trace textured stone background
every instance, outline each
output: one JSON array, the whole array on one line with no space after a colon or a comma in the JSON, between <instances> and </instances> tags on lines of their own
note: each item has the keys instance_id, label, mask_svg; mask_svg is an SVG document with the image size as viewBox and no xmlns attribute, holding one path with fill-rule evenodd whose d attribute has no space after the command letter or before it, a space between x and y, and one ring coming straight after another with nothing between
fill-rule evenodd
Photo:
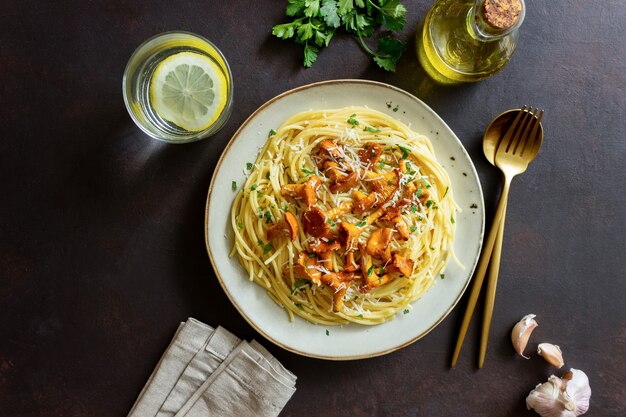
<instances>
[{"instance_id":1,"label":"textured stone background","mask_svg":"<svg viewBox=\"0 0 626 417\"><path fill-rule=\"evenodd\" d=\"M622 416L626 407L626 314L624 296L626 121L626 3L622 0L587 2L573 0L529 1L519 49L502 73L477 84L448 88L432 85L420 68L414 52L413 37L431 2L404 0L410 12L404 36L410 45L395 74L382 73L361 51L352 37L338 36L308 71L300 67L301 47L271 38L270 25L284 20L284 1L56 1L6 0L0 13L0 195L0 414L4 416L125 416L180 321L191 315L212 325L221 324L243 338L259 337L230 304L214 276L203 242L204 204L213 168L232 133L255 108L282 91L314 81L338 78L364 78L388 82L416 94L442 116L465 144L480 174L490 218L499 193L500 175L482 156L481 134L492 116L508 108L528 103L545 108L545 143L535 163L514 182L510 198L501 274L486 368L476 371L479 319L474 322L457 369L447 367L466 300L425 339L385 357L337 364L299 357L264 343L298 377L298 390L284 411L284 416L529 416L523 401L529 390L555 372L538 358L528 361L515 357L508 338L512 324L527 312L537 313L540 324L531 342L551 341L562 346L568 365L588 372L593 390L591 416ZM234 73L236 107L225 128L212 139L183 146L166 145L149 139L135 127L124 108L120 80L127 60L137 45L155 33L177 28L197 32L214 41L225 52Z\"/></svg>"}]
</instances>

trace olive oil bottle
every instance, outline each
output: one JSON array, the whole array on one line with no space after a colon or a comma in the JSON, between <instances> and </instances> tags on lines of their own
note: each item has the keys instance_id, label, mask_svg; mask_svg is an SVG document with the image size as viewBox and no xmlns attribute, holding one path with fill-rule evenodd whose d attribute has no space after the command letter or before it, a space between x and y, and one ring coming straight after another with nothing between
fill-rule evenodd
<instances>
[{"instance_id":1,"label":"olive oil bottle","mask_svg":"<svg viewBox=\"0 0 626 417\"><path fill-rule=\"evenodd\" d=\"M437 0L426 16L422 32L418 30L416 43L419 60L427 73L436 81L443 84L454 84L477 81L493 75L502 69L510 59L517 45L519 35L518 30L523 21L525 13L525 5L523 0Z\"/></svg>"}]
</instances>

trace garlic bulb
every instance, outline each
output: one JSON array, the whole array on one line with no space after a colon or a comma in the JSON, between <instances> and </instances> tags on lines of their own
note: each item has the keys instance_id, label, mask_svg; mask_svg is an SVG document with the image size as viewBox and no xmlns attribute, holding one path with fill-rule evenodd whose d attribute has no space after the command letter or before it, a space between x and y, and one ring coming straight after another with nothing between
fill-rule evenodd
<instances>
[{"instance_id":1,"label":"garlic bulb","mask_svg":"<svg viewBox=\"0 0 626 417\"><path fill-rule=\"evenodd\" d=\"M524 356L523 352L528 342L530 336L532 332L539 324L533 318L537 316L533 314L530 314L523 317L514 327L511 334L511 339L514 347L517 353L524 358L529 359L529 357Z\"/></svg>"},{"instance_id":2,"label":"garlic bulb","mask_svg":"<svg viewBox=\"0 0 626 417\"><path fill-rule=\"evenodd\" d=\"M543 357L546 361L557 368L563 367L564 363L563 355L559 346L548 343L540 343L538 346L538 354Z\"/></svg>"},{"instance_id":3,"label":"garlic bulb","mask_svg":"<svg viewBox=\"0 0 626 417\"><path fill-rule=\"evenodd\" d=\"M551 375L547 382L538 385L531 391L526 399L526 403L528 410L532 409L543 417L575 417L583 414L588 411L591 392L587 375L582 371L573 368L561 378Z\"/></svg>"}]
</instances>

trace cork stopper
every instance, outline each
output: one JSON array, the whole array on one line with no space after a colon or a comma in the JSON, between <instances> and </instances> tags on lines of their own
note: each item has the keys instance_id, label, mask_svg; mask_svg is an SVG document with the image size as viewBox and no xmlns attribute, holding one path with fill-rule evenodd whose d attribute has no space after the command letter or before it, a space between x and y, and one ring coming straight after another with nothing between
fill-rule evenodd
<instances>
[{"instance_id":1,"label":"cork stopper","mask_svg":"<svg viewBox=\"0 0 626 417\"><path fill-rule=\"evenodd\" d=\"M520 0L485 0L483 4L483 19L487 24L496 29L505 30L515 25L519 19L522 8L522 4Z\"/></svg>"}]
</instances>

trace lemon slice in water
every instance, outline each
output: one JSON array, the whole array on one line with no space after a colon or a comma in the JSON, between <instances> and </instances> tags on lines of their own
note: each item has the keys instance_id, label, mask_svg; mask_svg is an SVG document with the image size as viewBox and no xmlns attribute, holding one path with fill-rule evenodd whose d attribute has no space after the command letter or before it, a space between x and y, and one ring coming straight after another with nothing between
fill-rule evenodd
<instances>
[{"instance_id":1,"label":"lemon slice in water","mask_svg":"<svg viewBox=\"0 0 626 417\"><path fill-rule=\"evenodd\" d=\"M199 131L204 130L211 126L219 116L224 108L227 100L227 81L222 71L209 57L198 53L190 52L181 52L168 57L158 64L152 76L150 84L150 102L154 110L161 117L188 131Z\"/></svg>"}]
</instances>

